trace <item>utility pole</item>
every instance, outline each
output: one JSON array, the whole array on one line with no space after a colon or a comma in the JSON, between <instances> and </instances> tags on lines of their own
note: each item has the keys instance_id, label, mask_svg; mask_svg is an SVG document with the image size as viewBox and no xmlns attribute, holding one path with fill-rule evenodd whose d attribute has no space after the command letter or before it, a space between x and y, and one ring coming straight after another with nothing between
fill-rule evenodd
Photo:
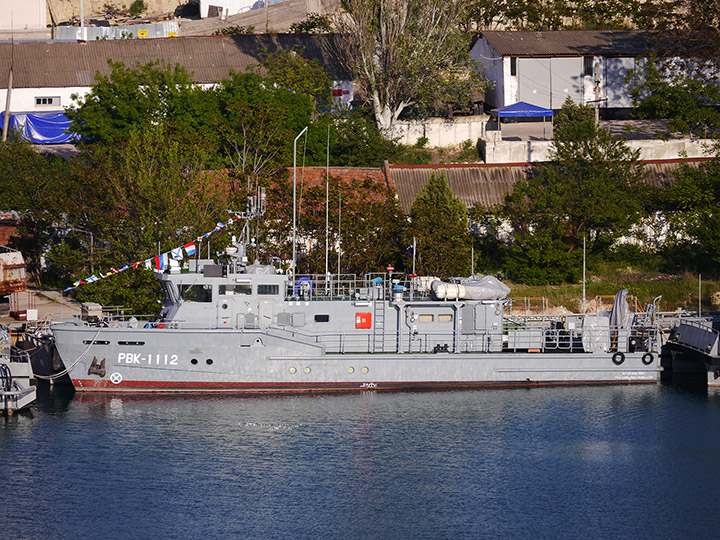
<instances>
[{"instance_id":1,"label":"utility pole","mask_svg":"<svg viewBox=\"0 0 720 540\"><path fill-rule=\"evenodd\" d=\"M269 33L269 8L270 0L264 0L265 2L265 33Z\"/></svg>"},{"instance_id":2,"label":"utility pole","mask_svg":"<svg viewBox=\"0 0 720 540\"><path fill-rule=\"evenodd\" d=\"M595 110L595 124L597 128L599 125L599 109L600 95L600 91L599 84L600 86L599 75L599 61L596 61L594 67L594 84L595 104L594 102Z\"/></svg>"},{"instance_id":3,"label":"utility pole","mask_svg":"<svg viewBox=\"0 0 720 540\"><path fill-rule=\"evenodd\" d=\"M2 142L8 141L7 140L9 125L9 121L11 102L11 97L13 81L14 51L14 31L11 35L11 59L7 86L5 110L2 129ZM13 28L14 21L13 18L13 14L11 11L11 28Z\"/></svg>"}]
</instances>

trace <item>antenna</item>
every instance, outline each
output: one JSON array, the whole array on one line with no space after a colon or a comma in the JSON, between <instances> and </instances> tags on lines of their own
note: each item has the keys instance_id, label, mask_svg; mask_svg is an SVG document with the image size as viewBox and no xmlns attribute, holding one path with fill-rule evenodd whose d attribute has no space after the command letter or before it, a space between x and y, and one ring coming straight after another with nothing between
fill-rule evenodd
<instances>
[{"instance_id":1,"label":"antenna","mask_svg":"<svg viewBox=\"0 0 720 540\"><path fill-rule=\"evenodd\" d=\"M327 140L326 165L326 231L325 254L325 273L327 278L329 271L329 196L329 159L330 137L330 126L328 123Z\"/></svg>"}]
</instances>

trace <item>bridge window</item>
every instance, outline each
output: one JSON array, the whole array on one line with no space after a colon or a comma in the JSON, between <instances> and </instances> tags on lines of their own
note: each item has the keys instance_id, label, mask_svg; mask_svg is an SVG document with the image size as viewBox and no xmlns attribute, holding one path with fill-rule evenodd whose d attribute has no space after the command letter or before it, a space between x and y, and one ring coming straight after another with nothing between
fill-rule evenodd
<instances>
[{"instance_id":1,"label":"bridge window","mask_svg":"<svg viewBox=\"0 0 720 540\"><path fill-rule=\"evenodd\" d=\"M236 284L234 285L219 285L219 295L252 295L252 284Z\"/></svg>"},{"instance_id":2,"label":"bridge window","mask_svg":"<svg viewBox=\"0 0 720 540\"><path fill-rule=\"evenodd\" d=\"M452 314L438 314L437 318L438 322L452 322L453 318Z\"/></svg>"},{"instance_id":3,"label":"bridge window","mask_svg":"<svg viewBox=\"0 0 720 540\"><path fill-rule=\"evenodd\" d=\"M257 295L279 295L279 285L275 284L259 284L257 290Z\"/></svg>"},{"instance_id":4,"label":"bridge window","mask_svg":"<svg viewBox=\"0 0 720 540\"><path fill-rule=\"evenodd\" d=\"M426 323L433 322L434 318L433 314L420 314L418 317L418 321L422 323Z\"/></svg>"},{"instance_id":5,"label":"bridge window","mask_svg":"<svg viewBox=\"0 0 720 540\"><path fill-rule=\"evenodd\" d=\"M314 317L315 322L329 322L329 315L327 314L316 314Z\"/></svg>"},{"instance_id":6,"label":"bridge window","mask_svg":"<svg viewBox=\"0 0 720 540\"><path fill-rule=\"evenodd\" d=\"M212 302L212 285L208 284L180 284L180 296L186 301L207 303Z\"/></svg>"}]
</instances>

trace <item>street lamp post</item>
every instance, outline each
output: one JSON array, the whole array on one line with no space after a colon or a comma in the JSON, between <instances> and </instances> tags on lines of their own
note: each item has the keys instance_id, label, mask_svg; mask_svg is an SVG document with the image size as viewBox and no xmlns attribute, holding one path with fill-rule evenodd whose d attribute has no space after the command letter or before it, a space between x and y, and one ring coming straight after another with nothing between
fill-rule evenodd
<instances>
[{"instance_id":1,"label":"street lamp post","mask_svg":"<svg viewBox=\"0 0 720 540\"><path fill-rule=\"evenodd\" d=\"M293 147L293 252L292 275L292 282L295 283L296 267L296 190L296 181L297 173L296 169L297 143L298 139L309 129L307 125L297 136L294 140Z\"/></svg>"}]
</instances>

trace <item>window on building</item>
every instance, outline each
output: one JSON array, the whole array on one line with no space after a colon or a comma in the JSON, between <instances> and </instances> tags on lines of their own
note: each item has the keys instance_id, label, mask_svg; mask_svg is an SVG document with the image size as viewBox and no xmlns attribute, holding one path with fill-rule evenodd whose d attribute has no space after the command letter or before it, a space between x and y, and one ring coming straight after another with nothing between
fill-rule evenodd
<instances>
[{"instance_id":1,"label":"window on building","mask_svg":"<svg viewBox=\"0 0 720 540\"><path fill-rule=\"evenodd\" d=\"M583 59L584 73L585 76L591 76L591 78L594 74L594 57L584 57Z\"/></svg>"},{"instance_id":2,"label":"window on building","mask_svg":"<svg viewBox=\"0 0 720 540\"><path fill-rule=\"evenodd\" d=\"M59 96L52 96L50 97L43 96L35 98L35 105L40 107L44 107L55 106L59 107L61 103Z\"/></svg>"},{"instance_id":3,"label":"window on building","mask_svg":"<svg viewBox=\"0 0 720 540\"><path fill-rule=\"evenodd\" d=\"M517 76L517 58L515 57L511 57L510 60L510 75L513 76Z\"/></svg>"},{"instance_id":4,"label":"window on building","mask_svg":"<svg viewBox=\"0 0 720 540\"><path fill-rule=\"evenodd\" d=\"M424 323L433 322L434 318L433 314L420 314L418 317L418 321L422 323Z\"/></svg>"},{"instance_id":5,"label":"window on building","mask_svg":"<svg viewBox=\"0 0 720 540\"><path fill-rule=\"evenodd\" d=\"M453 318L452 314L438 314L437 318L438 322L452 322Z\"/></svg>"}]
</instances>

